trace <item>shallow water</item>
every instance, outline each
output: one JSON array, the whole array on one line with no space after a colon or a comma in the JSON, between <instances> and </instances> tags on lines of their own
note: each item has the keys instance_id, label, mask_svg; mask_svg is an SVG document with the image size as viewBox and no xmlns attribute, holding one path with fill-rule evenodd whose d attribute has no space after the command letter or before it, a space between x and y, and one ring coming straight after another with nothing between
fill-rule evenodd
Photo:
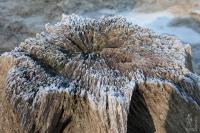
<instances>
[{"instance_id":1,"label":"shallow water","mask_svg":"<svg viewBox=\"0 0 200 133\"><path fill-rule=\"evenodd\" d=\"M143 13L127 12L123 12L118 14L121 15L125 17L128 21L141 26L149 28L158 33L162 34L164 34L162 33L176 36L177 38L186 43L191 43L189 44L195 45L200 43L200 33L189 27L185 26L173 26L170 24L174 21L175 17L171 14L167 12L149 13Z\"/></svg>"}]
</instances>

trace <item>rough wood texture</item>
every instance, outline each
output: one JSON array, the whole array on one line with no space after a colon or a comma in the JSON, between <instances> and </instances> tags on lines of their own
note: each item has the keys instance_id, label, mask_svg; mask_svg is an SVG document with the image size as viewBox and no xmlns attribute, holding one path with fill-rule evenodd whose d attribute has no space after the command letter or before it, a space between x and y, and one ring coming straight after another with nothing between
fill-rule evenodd
<instances>
[{"instance_id":1,"label":"rough wood texture","mask_svg":"<svg viewBox=\"0 0 200 133\"><path fill-rule=\"evenodd\" d=\"M0 58L0 99L0 132L9 133L15 132L34 133L76 132L95 133L107 132L112 133L134 132L141 133L185 133L190 131L199 132L200 112L200 78L191 72L191 51L190 46L185 46L181 42L170 36L158 35L146 29L127 23L125 19L118 17L108 17L97 20L87 18L83 18L74 15L70 16L63 15L62 21L54 25L46 24L46 31L36 35L36 38L27 39L11 52L3 54Z\"/></svg>"}]
</instances>

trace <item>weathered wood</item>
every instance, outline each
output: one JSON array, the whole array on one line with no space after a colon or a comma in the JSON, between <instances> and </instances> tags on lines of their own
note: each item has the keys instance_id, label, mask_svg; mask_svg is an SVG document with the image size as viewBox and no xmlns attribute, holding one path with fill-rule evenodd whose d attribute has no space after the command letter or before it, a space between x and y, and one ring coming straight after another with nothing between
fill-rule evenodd
<instances>
[{"instance_id":1,"label":"weathered wood","mask_svg":"<svg viewBox=\"0 0 200 133\"><path fill-rule=\"evenodd\" d=\"M191 51L190 46L183 44L173 37L156 34L147 29L142 28L128 23L124 18L116 17L108 17L97 20L79 17L74 15L70 16L63 15L62 21L54 25L46 25L46 31L36 35L36 38L28 39L11 52L3 54L0 58L0 76L1 80L0 87L1 91L0 96L0 131L7 133L17 132L34 133L38 132L42 133L47 132L51 133L60 132L73 132L99 133L106 132L113 133L134 132L181 133L185 133L191 130L200 131L199 123L200 119L200 78L191 72ZM198 126L190 124L197 121Z\"/></svg>"}]
</instances>

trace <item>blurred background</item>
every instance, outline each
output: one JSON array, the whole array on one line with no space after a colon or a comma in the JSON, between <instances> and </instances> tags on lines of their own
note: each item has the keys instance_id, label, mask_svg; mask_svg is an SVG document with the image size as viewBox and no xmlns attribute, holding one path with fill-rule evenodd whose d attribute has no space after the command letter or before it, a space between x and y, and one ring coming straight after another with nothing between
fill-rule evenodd
<instances>
[{"instance_id":1,"label":"blurred background","mask_svg":"<svg viewBox=\"0 0 200 133\"><path fill-rule=\"evenodd\" d=\"M97 18L103 15L106 16L111 16L116 15L125 17L128 21L141 26L149 28L156 32L160 34L167 34L175 36L183 42L191 44L192 46L193 66L194 72L200 74L200 0L0 0L0 54L6 51L10 51L26 38L30 37L34 37L36 33L41 32L44 28L45 23L51 23L53 24L60 19L63 13L67 14L71 14L73 13L94 18Z\"/></svg>"}]
</instances>

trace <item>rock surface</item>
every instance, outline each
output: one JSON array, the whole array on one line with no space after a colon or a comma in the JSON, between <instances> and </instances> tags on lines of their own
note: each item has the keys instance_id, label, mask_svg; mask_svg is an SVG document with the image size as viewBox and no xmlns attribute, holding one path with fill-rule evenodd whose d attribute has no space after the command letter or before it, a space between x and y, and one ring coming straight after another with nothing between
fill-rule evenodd
<instances>
[{"instance_id":1,"label":"rock surface","mask_svg":"<svg viewBox=\"0 0 200 133\"><path fill-rule=\"evenodd\" d=\"M200 132L199 121L200 123L200 77L191 72L191 47L184 45L173 37L157 35L149 30L128 23L125 19L118 17L107 17L97 20L79 17L74 15L68 16L63 15L61 22L54 25L46 24L46 31L36 35L36 37L27 39L11 52L3 54L0 58L0 132L7 133L26 133L47 132L52 133L57 132L72 133L77 132L98 133L107 132L111 133L115 132L124 133L122 132L159 133L177 133Z\"/></svg>"},{"instance_id":2,"label":"rock surface","mask_svg":"<svg viewBox=\"0 0 200 133\"><path fill-rule=\"evenodd\" d=\"M200 22L200 10L193 10L191 13L191 15L193 18L194 19L199 22Z\"/></svg>"}]
</instances>

